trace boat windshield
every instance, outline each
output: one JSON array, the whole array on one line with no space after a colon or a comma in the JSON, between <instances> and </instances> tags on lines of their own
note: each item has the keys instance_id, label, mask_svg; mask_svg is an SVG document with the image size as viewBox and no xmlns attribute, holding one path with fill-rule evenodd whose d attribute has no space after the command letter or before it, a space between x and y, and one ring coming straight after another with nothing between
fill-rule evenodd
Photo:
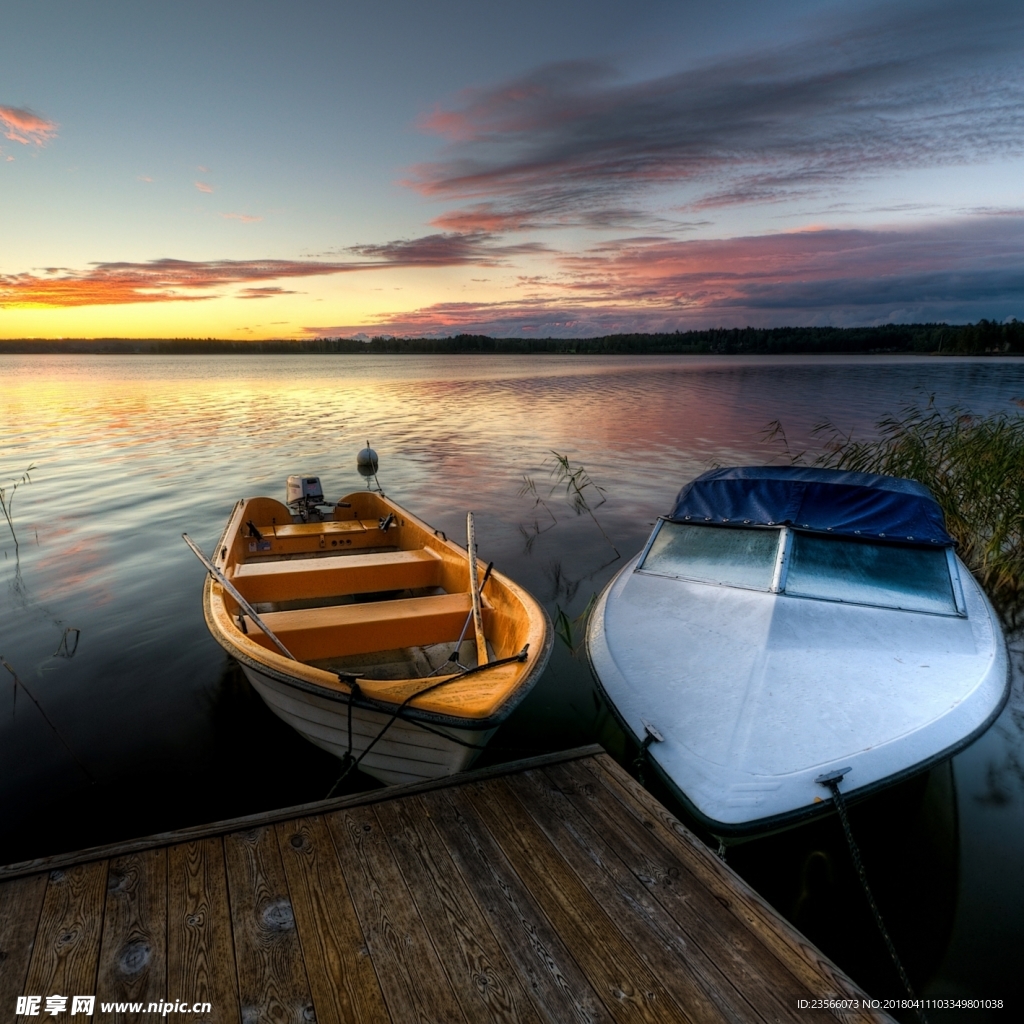
<instances>
[{"instance_id":1,"label":"boat windshield","mask_svg":"<svg viewBox=\"0 0 1024 1024\"><path fill-rule=\"evenodd\" d=\"M958 614L946 549L873 543L859 540L789 531L788 563L780 579L780 591L792 596L942 614ZM638 569L649 574L764 591L771 591L783 532L776 528L715 527L663 521Z\"/></svg>"},{"instance_id":2,"label":"boat windshield","mask_svg":"<svg viewBox=\"0 0 1024 1024\"><path fill-rule=\"evenodd\" d=\"M956 606L945 549L888 545L795 533L784 588L788 595L956 615Z\"/></svg>"},{"instance_id":3,"label":"boat windshield","mask_svg":"<svg viewBox=\"0 0 1024 1024\"><path fill-rule=\"evenodd\" d=\"M639 568L651 574L767 591L771 588L780 535L780 529L715 528L664 521Z\"/></svg>"}]
</instances>

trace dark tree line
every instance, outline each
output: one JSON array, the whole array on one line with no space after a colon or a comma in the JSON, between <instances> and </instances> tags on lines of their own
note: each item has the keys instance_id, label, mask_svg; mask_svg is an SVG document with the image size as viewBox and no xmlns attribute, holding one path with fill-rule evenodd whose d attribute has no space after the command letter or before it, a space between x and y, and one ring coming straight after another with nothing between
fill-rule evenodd
<instances>
[{"instance_id":1,"label":"dark tree line","mask_svg":"<svg viewBox=\"0 0 1024 1024\"><path fill-rule=\"evenodd\" d=\"M847 328L809 327L722 329L651 334L622 334L591 338L494 338L483 335L462 334L447 338L399 338L383 336L364 341L343 338L255 341L231 341L216 339L81 339L0 341L0 353L65 352L130 354L135 353L176 354L286 354L295 353L346 354L822 354L913 353L963 355L1024 354L1024 322L1013 320L1003 324L983 319L974 325L918 324Z\"/></svg>"}]
</instances>

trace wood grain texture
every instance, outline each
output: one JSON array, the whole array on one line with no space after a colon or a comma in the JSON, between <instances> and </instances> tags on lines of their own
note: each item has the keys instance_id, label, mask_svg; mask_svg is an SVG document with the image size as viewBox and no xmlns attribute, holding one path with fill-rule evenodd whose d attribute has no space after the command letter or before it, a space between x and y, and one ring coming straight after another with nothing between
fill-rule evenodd
<instances>
[{"instance_id":1,"label":"wood grain texture","mask_svg":"<svg viewBox=\"0 0 1024 1024\"><path fill-rule=\"evenodd\" d=\"M188 1016L192 1024L241 1024L222 842L218 839L203 839L174 846L168 850L167 875L167 985L169 997L191 1004L210 1002L212 1011Z\"/></svg>"},{"instance_id":2,"label":"wood grain texture","mask_svg":"<svg viewBox=\"0 0 1024 1024\"><path fill-rule=\"evenodd\" d=\"M275 827L316 1017L317 1024L383 1024L390 1020L373 965L332 840L322 816L312 817L280 824Z\"/></svg>"},{"instance_id":3,"label":"wood grain texture","mask_svg":"<svg viewBox=\"0 0 1024 1024\"><path fill-rule=\"evenodd\" d=\"M505 956L480 910L471 890L439 840L429 817L417 813L416 807L407 800L376 805L375 811L392 852L413 897L454 992L468 1020L484 1020L509 1024L540 1024L542 1019Z\"/></svg>"},{"instance_id":4,"label":"wood grain texture","mask_svg":"<svg viewBox=\"0 0 1024 1024\"><path fill-rule=\"evenodd\" d=\"M504 951L537 1006L555 1023L608 1024L613 1019L535 898L508 861L493 836L473 814L466 814L454 804L448 792L436 792L416 798L464 878L471 879L474 895Z\"/></svg>"},{"instance_id":5,"label":"wood grain texture","mask_svg":"<svg viewBox=\"0 0 1024 1024\"><path fill-rule=\"evenodd\" d=\"M507 788L495 783L486 789L469 784L452 793L453 802L478 815L500 845L507 858L541 904L615 1020L647 1024L693 1020L686 1008L673 999L661 980L617 929L612 913L593 894L588 878L581 878L532 820L518 812L515 803L507 798Z\"/></svg>"},{"instance_id":6,"label":"wood grain texture","mask_svg":"<svg viewBox=\"0 0 1024 1024\"><path fill-rule=\"evenodd\" d=\"M23 993L45 996L55 994L69 997L68 1010L72 996L95 994L101 930L106 892L107 861L99 862L51 872L48 879L35 942Z\"/></svg>"},{"instance_id":7,"label":"wood grain texture","mask_svg":"<svg viewBox=\"0 0 1024 1024\"><path fill-rule=\"evenodd\" d=\"M465 1020L409 891L394 860L372 808L353 808L328 815L327 820L345 876L350 882L354 905L375 966L387 1007L394 1021L451 1024Z\"/></svg>"},{"instance_id":8,"label":"wood grain texture","mask_svg":"<svg viewBox=\"0 0 1024 1024\"><path fill-rule=\"evenodd\" d=\"M149 1003L176 997L167 991L167 857L165 849L158 849L111 859L108 867L106 907L104 916L96 994L98 1004L105 1002L142 1002L144 1011ZM116 1012L108 1018L112 1024L133 1024L150 1019L146 1013Z\"/></svg>"},{"instance_id":9,"label":"wood grain texture","mask_svg":"<svg viewBox=\"0 0 1024 1024\"><path fill-rule=\"evenodd\" d=\"M315 1016L295 927L295 919L275 832L271 825L227 836L224 843L242 1022L248 1024L308 1024Z\"/></svg>"},{"instance_id":10,"label":"wood grain texture","mask_svg":"<svg viewBox=\"0 0 1024 1024\"><path fill-rule=\"evenodd\" d=\"M108 858L142 850L169 846L214 836L221 836L234 832L353 806L361 806L413 794L460 785L466 778L485 779L555 763L593 756L604 752L600 746L593 744L455 774L444 778L400 785L266 811L106 845L0 866L0 881L46 872L56 868Z\"/></svg>"},{"instance_id":11,"label":"wood grain texture","mask_svg":"<svg viewBox=\"0 0 1024 1024\"><path fill-rule=\"evenodd\" d=\"M694 878L694 884L716 900L729 914L746 923L758 942L774 956L774 970L790 972L808 994L823 998L865 998L864 992L760 897L746 882L715 855L606 754L584 761L580 766L590 779L605 787L617 801L620 815L624 812L669 850L680 851ZM885 1013L861 1009L842 1014L841 1020L892 1021Z\"/></svg>"},{"instance_id":12,"label":"wood grain texture","mask_svg":"<svg viewBox=\"0 0 1024 1024\"><path fill-rule=\"evenodd\" d=\"M212 823L216 837L191 834L187 841L119 851L118 856L0 882L0 1006L12 1006L18 995L97 995L97 1002L211 1004L209 1012L188 1013L194 1024L477 1024L668 1024L862 1024L891 1020L880 1013L795 1011L798 998L862 996L858 988L610 758L590 748L490 768L440 782L394 787L306 807L331 807L328 814L261 814L261 824ZM123 1012L111 1021L126 1024L134 1018Z\"/></svg>"},{"instance_id":13,"label":"wood grain texture","mask_svg":"<svg viewBox=\"0 0 1024 1024\"><path fill-rule=\"evenodd\" d=\"M26 994L25 981L34 945L47 883L47 875L43 873L0 884L0 1009L15 1008L17 996Z\"/></svg>"},{"instance_id":14,"label":"wood grain texture","mask_svg":"<svg viewBox=\"0 0 1024 1024\"><path fill-rule=\"evenodd\" d=\"M696 880L684 857L658 843L637 821L624 822L612 796L590 780L588 774L573 775L555 770L541 772L564 799L550 801L588 850L608 858L603 861L612 869L618 863L629 875L614 871L619 882L628 892L632 875L634 899L656 909L654 918L673 921L685 943L686 957L700 972L709 992L716 993L720 1007L742 1017L752 1014L771 1021L797 1019L797 1000L809 995L793 975L784 969L742 920L726 912L721 903Z\"/></svg>"},{"instance_id":15,"label":"wood grain texture","mask_svg":"<svg viewBox=\"0 0 1024 1024\"><path fill-rule=\"evenodd\" d=\"M757 1003L748 1001L695 939L692 927L688 928L664 908L628 865L637 863L618 833L629 831L615 828L592 813L583 814L543 772L525 773L505 783L518 807L508 817L513 827L527 815L534 820L605 909L622 934L665 985L677 1005L684 1006L691 1020L705 1024L727 1021L737 1024L770 1020L759 1013Z\"/></svg>"}]
</instances>

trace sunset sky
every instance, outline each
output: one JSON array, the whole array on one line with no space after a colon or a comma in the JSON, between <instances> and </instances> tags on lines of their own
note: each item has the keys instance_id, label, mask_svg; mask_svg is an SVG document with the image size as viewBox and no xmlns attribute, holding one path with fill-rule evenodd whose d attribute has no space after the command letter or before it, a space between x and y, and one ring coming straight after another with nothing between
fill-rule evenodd
<instances>
[{"instance_id":1,"label":"sunset sky","mask_svg":"<svg viewBox=\"0 0 1024 1024\"><path fill-rule=\"evenodd\" d=\"M286 337L479 333L543 337L712 327L1024 319L1024 2L874 2L847 0L530 0L485 5L467 0L350 2L179 2L172 4L14 0L5 6L0 42L0 337Z\"/></svg>"}]
</instances>

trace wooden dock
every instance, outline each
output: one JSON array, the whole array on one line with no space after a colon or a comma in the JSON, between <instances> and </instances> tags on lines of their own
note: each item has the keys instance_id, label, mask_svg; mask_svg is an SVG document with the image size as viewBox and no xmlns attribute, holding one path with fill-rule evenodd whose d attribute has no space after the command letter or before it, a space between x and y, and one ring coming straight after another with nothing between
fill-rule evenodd
<instances>
[{"instance_id":1,"label":"wooden dock","mask_svg":"<svg viewBox=\"0 0 1024 1024\"><path fill-rule=\"evenodd\" d=\"M334 1024L501 1022L608 1024L612 1022L755 1022L889 1019L865 1010L825 1012L799 1008L799 1000L864 998L862 993L597 746L411 786L395 787L0 869L0 1020L13 1020L17 996L96 995L94 1022L158 1020L151 1003L211 1004L210 1012L170 1013L167 1019L218 1024ZM142 1004L142 1011L102 1011L103 1003ZM69 1012L36 1019L77 1021Z\"/></svg>"}]
</instances>

